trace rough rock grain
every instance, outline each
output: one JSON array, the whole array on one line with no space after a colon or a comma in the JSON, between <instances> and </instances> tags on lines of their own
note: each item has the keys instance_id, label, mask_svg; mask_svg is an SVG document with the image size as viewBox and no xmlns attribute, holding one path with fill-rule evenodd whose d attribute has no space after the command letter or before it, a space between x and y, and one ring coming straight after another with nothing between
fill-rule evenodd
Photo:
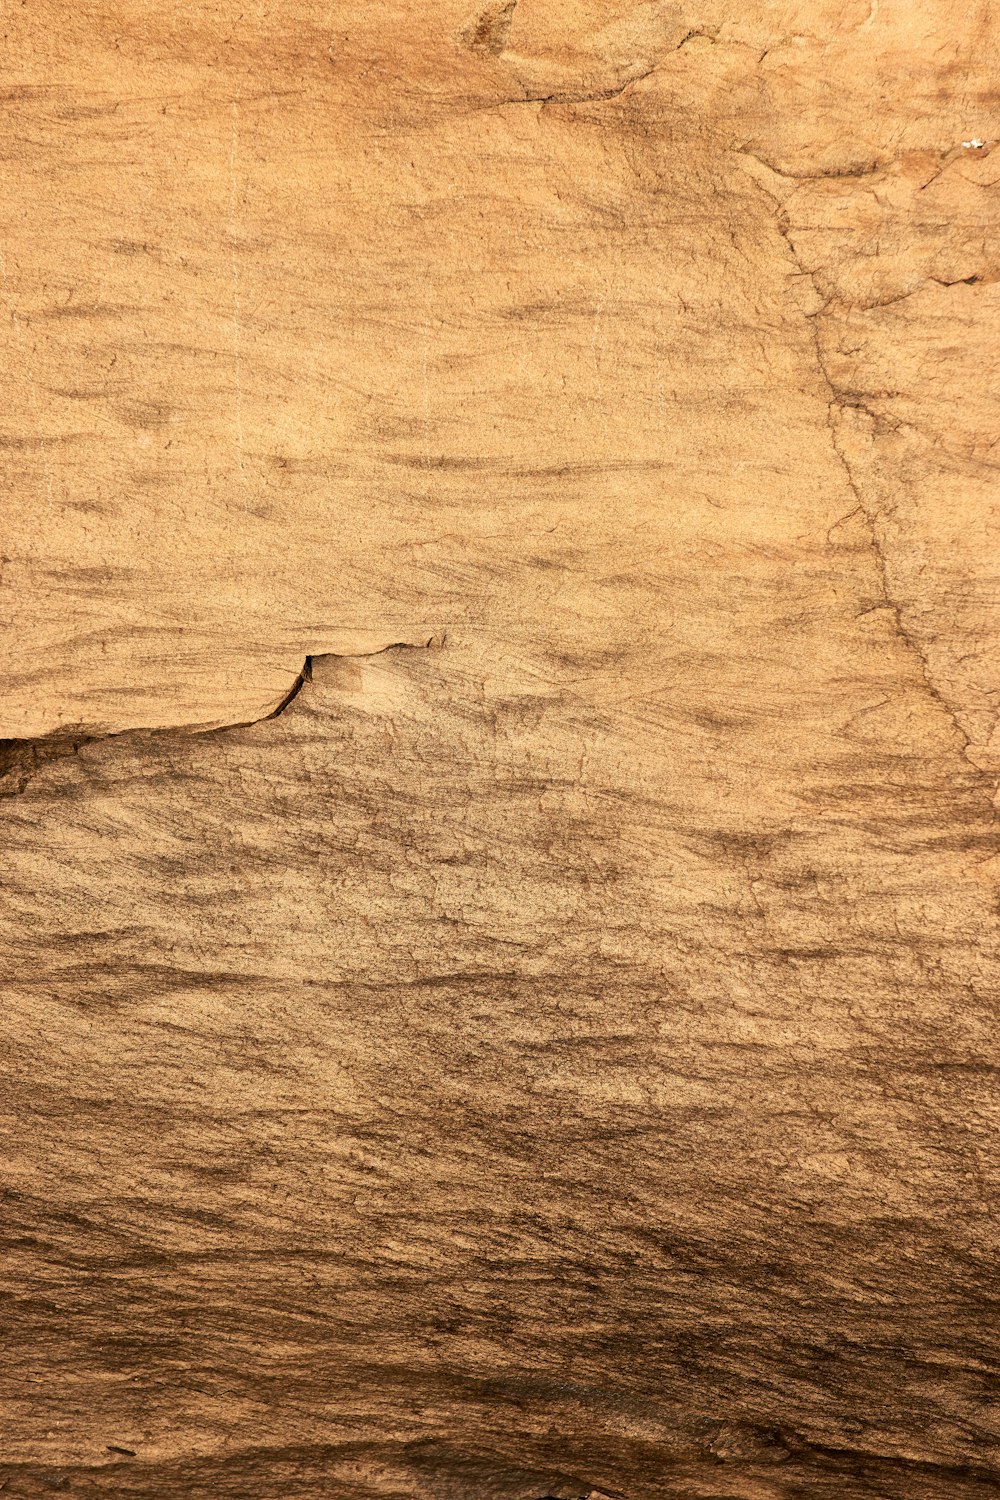
<instances>
[{"instance_id":1,"label":"rough rock grain","mask_svg":"<svg viewBox=\"0 0 1000 1500\"><path fill-rule=\"evenodd\" d=\"M318 5L35 0L3 14L3 616L0 625L5 1345L0 1486L8 1495L475 1500L978 1500L1000 1489L997 1310L998 648L996 90L1000 29L988 6L941 0L760 0L739 11L716 0Z\"/></svg>"}]
</instances>

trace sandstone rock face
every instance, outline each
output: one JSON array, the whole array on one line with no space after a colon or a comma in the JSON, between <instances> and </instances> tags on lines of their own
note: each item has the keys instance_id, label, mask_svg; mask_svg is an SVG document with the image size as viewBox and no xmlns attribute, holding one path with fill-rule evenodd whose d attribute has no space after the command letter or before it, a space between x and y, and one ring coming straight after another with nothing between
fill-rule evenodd
<instances>
[{"instance_id":1,"label":"sandstone rock face","mask_svg":"<svg viewBox=\"0 0 1000 1500\"><path fill-rule=\"evenodd\" d=\"M350 4L32 0L3 16L4 582L0 661L5 1250L3 1493L363 1500L965 1499L998 1493L997 1326L998 662L997 351L1000 26L990 7L953 0L617 1Z\"/></svg>"}]
</instances>

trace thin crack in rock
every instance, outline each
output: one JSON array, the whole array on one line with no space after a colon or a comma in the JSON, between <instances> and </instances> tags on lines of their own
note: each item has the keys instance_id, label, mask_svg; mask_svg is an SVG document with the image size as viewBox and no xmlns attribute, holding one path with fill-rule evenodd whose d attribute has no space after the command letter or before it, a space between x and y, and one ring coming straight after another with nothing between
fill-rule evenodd
<instances>
[{"instance_id":1,"label":"thin crack in rock","mask_svg":"<svg viewBox=\"0 0 1000 1500\"><path fill-rule=\"evenodd\" d=\"M801 183L826 180L857 179L880 174L891 163L878 161L873 159L843 167L817 171L790 171L782 168L750 148L733 146L732 150L736 154L749 158L780 178Z\"/></svg>"},{"instance_id":2,"label":"thin crack in rock","mask_svg":"<svg viewBox=\"0 0 1000 1500\"><path fill-rule=\"evenodd\" d=\"M870 546L874 559L884 601L883 606L892 616L897 636L915 660L925 691L947 718L959 741L959 754L979 785L986 789L990 820L996 821L997 812L994 800L996 788L987 773L970 756L971 739L951 705L934 681L926 658L917 640L907 629L903 619L903 605L894 597L886 559L878 536L877 515L868 504L839 439L834 413L858 404L847 399L830 374L823 351L817 320L828 311L829 302L825 301L817 311L806 316L814 347L818 371L829 392L825 422L830 432L831 445L857 503L857 509L866 521ZM761 184L762 189L775 204L778 230L800 275L808 278L820 297L815 274L805 266L795 248L785 210L780 201ZM736 150L737 155L753 154Z\"/></svg>"},{"instance_id":3,"label":"thin crack in rock","mask_svg":"<svg viewBox=\"0 0 1000 1500\"><path fill-rule=\"evenodd\" d=\"M424 650L443 646L446 638L443 632L420 643L397 641L373 651L349 653L330 652L307 655L291 686L276 707L251 719L205 726L177 725L146 729L137 726L103 732L58 732L34 737L10 737L0 740L0 799L21 795L38 771L53 761L77 755L82 749L90 745L139 733L158 738L171 735L216 735L269 722L283 715L298 697L306 683L312 681L314 663L327 659L350 660L382 655L395 650Z\"/></svg>"},{"instance_id":4,"label":"thin crack in rock","mask_svg":"<svg viewBox=\"0 0 1000 1500\"><path fill-rule=\"evenodd\" d=\"M604 89L578 92L555 92L546 95L526 94L522 97L498 101L489 108L500 108L512 105L537 104L543 107L554 104L564 105L607 102L625 95L632 87L653 75L657 70L663 57L679 52L693 40L703 39L715 45L718 39L713 32L703 29L692 29L685 33L675 45L671 47L656 60L638 72L634 73L618 85L611 85ZM516 4L497 14L512 17ZM511 28L508 24L505 39Z\"/></svg>"},{"instance_id":5,"label":"thin crack in rock","mask_svg":"<svg viewBox=\"0 0 1000 1500\"><path fill-rule=\"evenodd\" d=\"M967 276L948 279L932 275L924 276L917 285L904 292L868 301L859 301L840 299L842 304L863 312L874 311L903 303L934 285L947 289L962 286L987 285L992 283L992 275L976 272Z\"/></svg>"},{"instance_id":6,"label":"thin crack in rock","mask_svg":"<svg viewBox=\"0 0 1000 1500\"><path fill-rule=\"evenodd\" d=\"M491 108L501 108L517 105L537 104L544 108L548 105L567 105L608 102L624 95L630 88L656 72L656 65L652 65L642 72L632 76L619 85L598 91L574 93L555 92L547 95L526 95L522 97L497 101Z\"/></svg>"},{"instance_id":7,"label":"thin crack in rock","mask_svg":"<svg viewBox=\"0 0 1000 1500\"><path fill-rule=\"evenodd\" d=\"M816 181L861 179L882 174L896 166L896 158L888 157L882 159L872 158L838 167L809 171L799 171L783 168L747 145L735 146L729 147L734 153L750 159L776 176L785 180L802 184ZM952 164L964 156L963 147L939 148L935 150L940 164L928 179L922 183L919 191L926 189ZM984 157L990 155L989 148L984 148L978 155Z\"/></svg>"}]
</instances>

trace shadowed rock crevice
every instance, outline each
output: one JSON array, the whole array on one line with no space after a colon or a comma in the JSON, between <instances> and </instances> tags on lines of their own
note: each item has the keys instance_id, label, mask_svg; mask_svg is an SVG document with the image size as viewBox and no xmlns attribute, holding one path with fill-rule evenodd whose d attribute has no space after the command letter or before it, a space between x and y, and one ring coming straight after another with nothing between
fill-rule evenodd
<instances>
[{"instance_id":1,"label":"shadowed rock crevice","mask_svg":"<svg viewBox=\"0 0 1000 1500\"><path fill-rule=\"evenodd\" d=\"M444 634L421 643L393 642L374 651L357 653L321 653L307 655L299 672L277 706L254 718L220 725L179 725L153 729L131 728L107 732L84 729L74 732L27 738L0 738L0 799L19 795L46 765L78 754L84 747L111 739L119 740L138 735L154 740L176 735L217 735L271 721L281 716L296 700L307 683L312 682L314 662L330 659L359 659L382 655L388 652L426 649L444 645Z\"/></svg>"}]
</instances>

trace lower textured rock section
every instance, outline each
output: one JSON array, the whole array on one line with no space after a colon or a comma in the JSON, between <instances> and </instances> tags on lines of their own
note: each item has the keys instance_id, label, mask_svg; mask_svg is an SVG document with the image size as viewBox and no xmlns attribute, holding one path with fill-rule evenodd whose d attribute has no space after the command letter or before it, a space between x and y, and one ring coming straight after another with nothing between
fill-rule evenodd
<instances>
[{"instance_id":1,"label":"lower textured rock section","mask_svg":"<svg viewBox=\"0 0 1000 1500\"><path fill-rule=\"evenodd\" d=\"M965 850L989 831L972 783L965 808L947 761L900 765L865 739L787 775L787 746L754 739L752 712L740 719L753 801L697 794L711 759L672 706L638 716L628 685L643 669L635 647L612 664L581 649L570 685L553 683L553 663L457 643L321 662L279 718L211 735L119 735L45 766L3 809L8 1275L18 1309L3 1380L18 1416L8 1435L8 1483L26 1495L64 1474L78 1493L585 1496L987 1495L991 1485L991 1153L993 970L969 937L991 920L985 887L962 875ZM832 745L842 734L843 706L826 714Z\"/></svg>"}]
</instances>

